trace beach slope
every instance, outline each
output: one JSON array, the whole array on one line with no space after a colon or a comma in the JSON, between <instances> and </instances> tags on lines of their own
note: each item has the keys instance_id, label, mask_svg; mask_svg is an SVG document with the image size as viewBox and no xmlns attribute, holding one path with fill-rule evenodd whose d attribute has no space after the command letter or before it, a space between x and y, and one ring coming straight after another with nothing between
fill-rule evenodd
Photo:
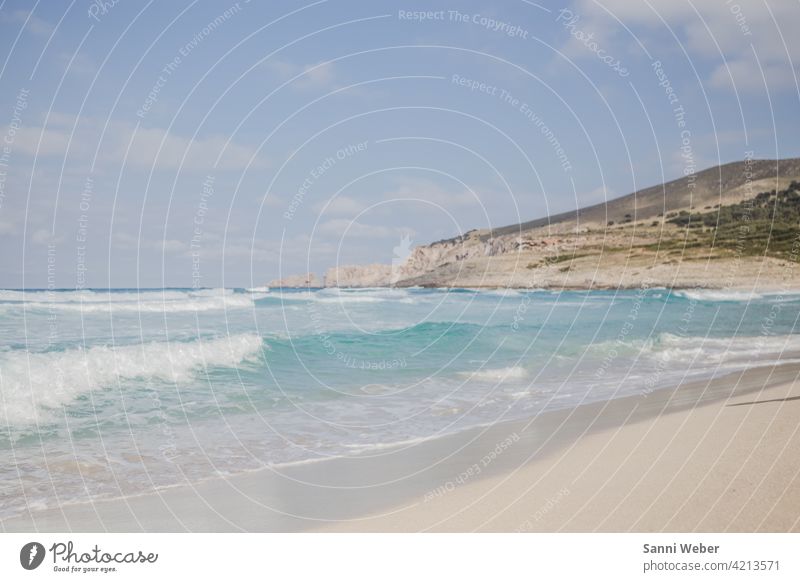
<instances>
[{"instance_id":1,"label":"beach slope","mask_svg":"<svg viewBox=\"0 0 800 582\"><path fill-rule=\"evenodd\" d=\"M270 469L161 490L150 494L43 510L0 522L0 530L14 531L583 531L800 531L800 395L798 364L753 369L710 381L694 382L677 388L545 413L526 421L506 422L367 455Z\"/></svg>"}]
</instances>

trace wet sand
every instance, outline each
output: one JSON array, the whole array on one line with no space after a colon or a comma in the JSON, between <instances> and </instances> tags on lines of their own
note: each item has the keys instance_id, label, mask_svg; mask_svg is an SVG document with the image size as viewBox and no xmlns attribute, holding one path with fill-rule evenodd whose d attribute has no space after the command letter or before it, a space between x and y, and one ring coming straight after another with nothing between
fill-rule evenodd
<instances>
[{"instance_id":1,"label":"wet sand","mask_svg":"<svg viewBox=\"0 0 800 582\"><path fill-rule=\"evenodd\" d=\"M352 457L270 469L166 489L144 495L37 511L0 522L0 531L638 531L799 531L800 527L800 401L799 364L786 365L753 369L721 378L540 415L530 420L509 422Z\"/></svg>"}]
</instances>

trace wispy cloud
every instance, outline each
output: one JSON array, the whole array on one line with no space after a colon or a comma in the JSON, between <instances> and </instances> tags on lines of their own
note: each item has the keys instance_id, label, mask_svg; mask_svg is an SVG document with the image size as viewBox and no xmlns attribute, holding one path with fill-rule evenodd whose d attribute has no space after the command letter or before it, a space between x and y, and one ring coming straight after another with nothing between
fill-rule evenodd
<instances>
[{"instance_id":1,"label":"wispy cloud","mask_svg":"<svg viewBox=\"0 0 800 582\"><path fill-rule=\"evenodd\" d=\"M12 235L16 235L19 231L19 229L16 222L12 220L0 219L0 236Z\"/></svg>"},{"instance_id":2,"label":"wispy cloud","mask_svg":"<svg viewBox=\"0 0 800 582\"><path fill-rule=\"evenodd\" d=\"M617 50L635 44L631 32L659 58L659 44L648 41L659 33L670 39L673 33L679 37L690 56L711 63L712 69L707 79L713 87L729 91L733 87L742 91L764 90L765 86L771 91L794 87L800 59L800 43L792 27L800 15L800 5L796 2L757 0L738 0L734 2L692 2L680 0L651 0L647 2L631 2L627 0L580 0L574 4L573 12L581 17L581 25L610 45L605 50ZM575 56L589 56L588 51L569 51ZM630 29L625 30L619 22Z\"/></svg>"},{"instance_id":3,"label":"wispy cloud","mask_svg":"<svg viewBox=\"0 0 800 582\"><path fill-rule=\"evenodd\" d=\"M299 89L324 88L332 88L336 87L337 75L333 63L327 62L322 62L314 64L302 65L295 64L288 61L273 58L266 61L264 67L281 77L284 81L297 77L291 84L292 88Z\"/></svg>"},{"instance_id":4,"label":"wispy cloud","mask_svg":"<svg viewBox=\"0 0 800 582\"><path fill-rule=\"evenodd\" d=\"M4 21L15 23L21 23L27 32L36 36L48 37L53 33L54 27L46 21L33 14L31 11L17 10L1 16Z\"/></svg>"},{"instance_id":5,"label":"wispy cloud","mask_svg":"<svg viewBox=\"0 0 800 582\"><path fill-rule=\"evenodd\" d=\"M264 167L267 161L255 155L255 148L237 143L222 135L214 135L193 139L175 134L160 128L142 128L126 122L110 122L104 134L102 121L90 118L75 119L67 115L57 114L53 122L45 127L37 126L22 127L16 132L15 151L32 156L69 156L85 157L87 162L99 148L99 161L109 163L126 163L159 170L180 168L186 170L201 171L242 169L249 166ZM71 139L73 128L68 125L71 120L78 125Z\"/></svg>"},{"instance_id":6,"label":"wispy cloud","mask_svg":"<svg viewBox=\"0 0 800 582\"><path fill-rule=\"evenodd\" d=\"M365 204L353 198L346 196L338 196L338 197L320 202L313 207L314 211L331 216L347 216L354 217L366 208Z\"/></svg>"}]
</instances>

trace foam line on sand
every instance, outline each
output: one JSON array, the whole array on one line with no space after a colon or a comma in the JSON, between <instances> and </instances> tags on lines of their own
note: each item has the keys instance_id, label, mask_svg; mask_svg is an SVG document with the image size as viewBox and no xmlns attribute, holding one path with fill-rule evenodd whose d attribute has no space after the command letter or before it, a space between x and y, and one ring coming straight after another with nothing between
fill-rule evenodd
<instances>
[{"instance_id":1,"label":"foam line on sand","mask_svg":"<svg viewBox=\"0 0 800 582\"><path fill-rule=\"evenodd\" d=\"M532 420L508 422L367 455L271 469L167 489L144 495L38 511L0 522L4 531L294 531L309 530L346 531L797 531L800 527L800 401L799 365L755 368L710 381L696 382L675 388L542 414Z\"/></svg>"}]
</instances>

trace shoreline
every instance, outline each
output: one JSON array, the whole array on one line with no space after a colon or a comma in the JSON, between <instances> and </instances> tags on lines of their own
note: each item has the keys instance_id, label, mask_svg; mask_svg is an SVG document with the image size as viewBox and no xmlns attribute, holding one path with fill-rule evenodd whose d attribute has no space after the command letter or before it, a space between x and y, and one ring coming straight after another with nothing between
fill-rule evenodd
<instances>
[{"instance_id":1,"label":"shoreline","mask_svg":"<svg viewBox=\"0 0 800 582\"><path fill-rule=\"evenodd\" d=\"M695 529L678 520L649 520L636 507L660 502L638 489L637 471L656 471L646 458L631 465L629 446L644 437L686 439L718 420L720 436L732 426L716 419L725 411L729 419L745 414L763 416L770 407L779 409L777 426L794 430L783 437L783 452L800 443L800 401L800 386L797 382L800 364L761 367L653 392L543 413L530 419L505 421L427 440L408 446L395 446L376 453L266 469L182 485L135 496L74 504L6 519L0 523L1 531L416 531L425 530L458 531L596 531L659 531L674 522L673 530ZM599 484L598 470L611 471L619 482L607 494L627 493L635 498L617 507L626 518L603 514L609 508L596 502L597 495L574 479L580 474ZM773 532L798 528L800 494L779 505L785 520L769 518L766 528ZM671 439L652 449L661 464L674 465L683 450L668 446ZM800 493L800 460L784 460L779 475L788 475L786 467L792 465L789 486ZM735 425L740 439L763 439L766 429ZM743 402L787 399L784 406L768 402L760 406L738 406L740 397L759 393ZM706 466L678 473L697 487ZM606 465L590 470L580 465L593 462L599 450L610 457ZM720 499L707 500L692 508L695 513L709 506L715 519ZM706 527L724 529L713 520Z\"/></svg>"},{"instance_id":2,"label":"shoreline","mask_svg":"<svg viewBox=\"0 0 800 582\"><path fill-rule=\"evenodd\" d=\"M767 531L771 532L800 531L800 461L794 453L800 443L800 364L756 368L659 392L649 411L628 407L638 396L577 408L576 417L586 419L597 413L587 431L568 443L561 442L541 456L482 480L471 481L428 503L393 508L384 515L323 527L318 531L562 532ZM663 413L653 414L660 405Z\"/></svg>"},{"instance_id":3,"label":"shoreline","mask_svg":"<svg viewBox=\"0 0 800 582\"><path fill-rule=\"evenodd\" d=\"M643 288L644 284L628 285L594 285L590 286L552 285L533 286L527 285L479 285L464 286L446 285L442 286L434 285L424 285L364 286L296 287L270 287L270 291L294 290L299 291L317 291L329 289L350 290L398 290L417 289L446 291L453 290L500 290L559 291L631 291ZM705 290L712 291L747 291L755 293L772 294L800 294L800 287L795 286L789 288L772 285L763 286L757 285L709 285L699 283L695 285L672 285L649 282L646 287L651 290L661 289L667 291Z\"/></svg>"}]
</instances>

